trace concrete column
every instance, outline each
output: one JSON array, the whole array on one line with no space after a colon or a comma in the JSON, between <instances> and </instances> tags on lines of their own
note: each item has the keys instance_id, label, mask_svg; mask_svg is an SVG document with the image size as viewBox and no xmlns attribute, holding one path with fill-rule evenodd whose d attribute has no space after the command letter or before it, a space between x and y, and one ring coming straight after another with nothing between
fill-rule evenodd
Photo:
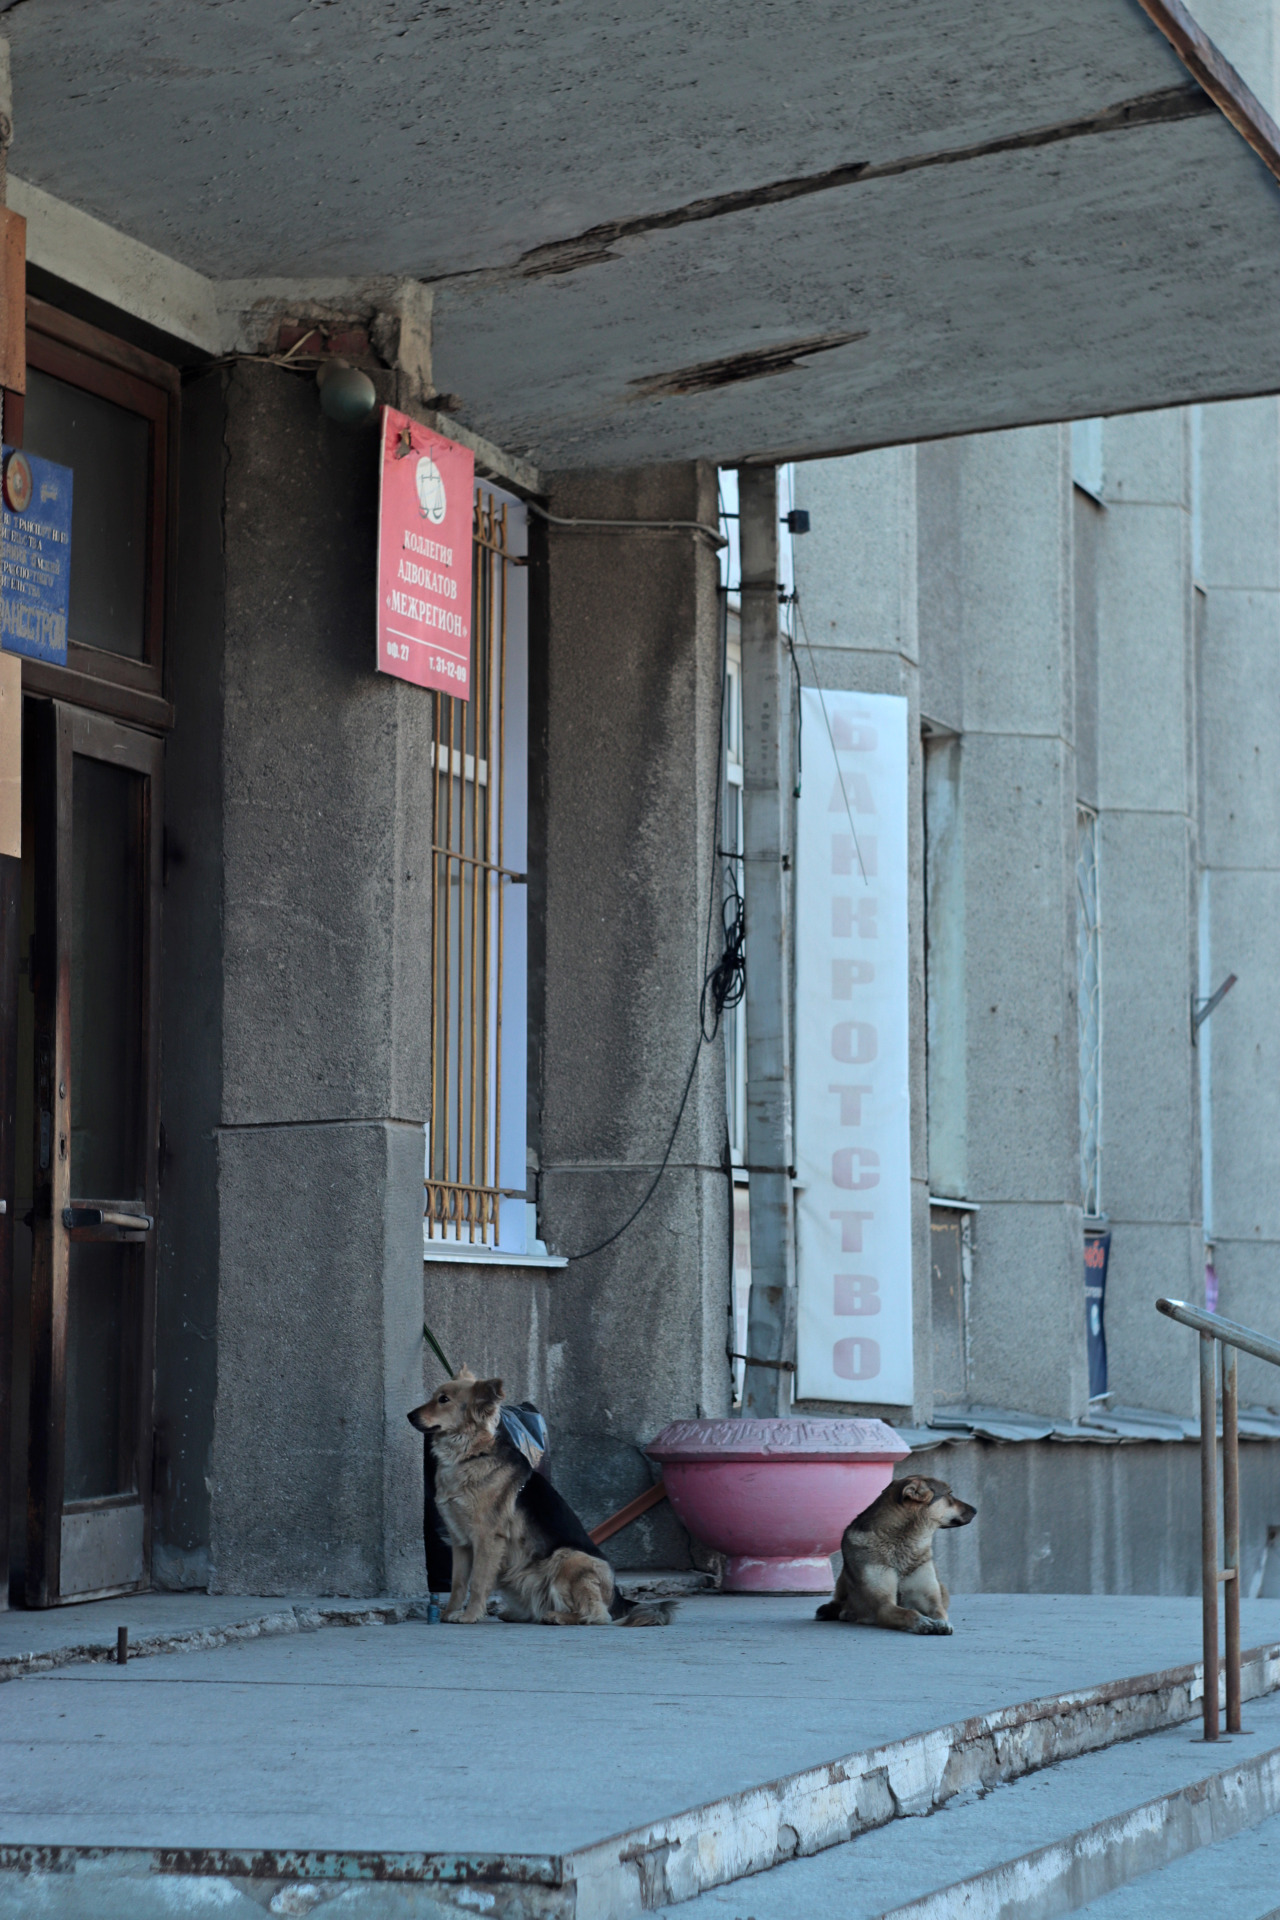
<instances>
[{"instance_id":1,"label":"concrete column","mask_svg":"<svg viewBox=\"0 0 1280 1920\"><path fill-rule=\"evenodd\" d=\"M932 1344L925 1068L923 843L917 548L917 449L900 448L839 460L806 463L796 470L796 503L811 513L811 531L794 542L794 563L800 615L797 654L802 682L834 689L906 696L910 761L909 853L912 881L909 909L913 1239L914 1375L916 1400L909 1417L926 1422L932 1414ZM907 1409L887 1407L874 1409L905 1421Z\"/></svg>"},{"instance_id":2,"label":"concrete column","mask_svg":"<svg viewBox=\"0 0 1280 1920\"><path fill-rule=\"evenodd\" d=\"M720 703L721 636L713 549L697 534L549 529L547 543L545 993L540 1124L542 1234L553 1252L576 1255L613 1235L642 1200L666 1151L698 1046L700 993L705 967ZM671 1419L727 1412L730 1250L723 1047L703 1046L666 1171L646 1207L612 1244L548 1277L547 1394L558 1483L589 1524L638 1494L653 1478L640 1449ZM558 477L549 503L556 514L622 520L716 520L714 470L683 466ZM665 1505L625 1536L629 1564L687 1564L686 1540Z\"/></svg>"},{"instance_id":3,"label":"concrete column","mask_svg":"<svg viewBox=\"0 0 1280 1920\"><path fill-rule=\"evenodd\" d=\"M978 1203L969 1323L970 1401L1069 1417L1087 1400L1078 1141L1071 535L1069 432L1050 427L986 436L918 452L922 526L929 529L931 553L922 557L922 656L926 664L926 711L960 731L957 852L963 863L963 1072L952 1075L965 1109L956 1126L970 1201Z\"/></svg>"},{"instance_id":4,"label":"concrete column","mask_svg":"<svg viewBox=\"0 0 1280 1920\"><path fill-rule=\"evenodd\" d=\"M1110 1389L1117 1403L1191 1414L1195 1403L1192 1344L1166 1335L1152 1305L1159 1294L1198 1299L1202 1282L1197 1091L1189 1026L1195 959L1194 691L1191 571L1189 415L1178 410L1109 420L1104 429L1104 508L1088 507L1097 528L1097 782L1102 1009L1100 1195L1112 1232L1106 1315Z\"/></svg>"},{"instance_id":5,"label":"concrete column","mask_svg":"<svg viewBox=\"0 0 1280 1920\"><path fill-rule=\"evenodd\" d=\"M223 525L226 605L221 766L223 996L218 1178L217 1388L211 1470L211 1584L220 1591L369 1593L421 1590L421 1449L404 1416L422 1393L422 1173L430 1036L430 696L374 672L371 589L375 568L376 422L346 430L323 418L312 383L267 367L239 365L227 384Z\"/></svg>"},{"instance_id":6,"label":"concrete column","mask_svg":"<svg viewBox=\"0 0 1280 1920\"><path fill-rule=\"evenodd\" d=\"M218 371L188 382L183 392L178 599L167 664L176 720L165 758L165 880L163 912L161 1207L158 1222L153 1580L161 1588L205 1588L209 1582L210 1458L216 1385L219 1264L217 1149L222 1087L223 624L224 612L225 378Z\"/></svg>"},{"instance_id":7,"label":"concrete column","mask_svg":"<svg viewBox=\"0 0 1280 1920\"><path fill-rule=\"evenodd\" d=\"M795 1234L791 1165L793 1152L790 1023L787 852L791 844L784 801L786 699L779 617L778 504L775 468L743 468L738 475L741 553L741 617L744 889L746 924L746 1087L751 1263L743 1413L756 1417L786 1416L791 1405L791 1376L776 1365L749 1363L795 1361Z\"/></svg>"},{"instance_id":8,"label":"concrete column","mask_svg":"<svg viewBox=\"0 0 1280 1920\"><path fill-rule=\"evenodd\" d=\"M1280 948L1280 558L1280 403L1265 399L1203 408L1200 427L1201 577L1206 590L1198 674L1202 796L1201 995L1234 971L1240 982L1201 1029L1199 1050L1208 1132L1205 1233L1212 1246L1222 1312L1274 1336L1280 1335L1280 1013L1275 990L1276 955ZM1241 1401L1280 1406L1280 1378L1274 1367L1240 1356Z\"/></svg>"}]
</instances>

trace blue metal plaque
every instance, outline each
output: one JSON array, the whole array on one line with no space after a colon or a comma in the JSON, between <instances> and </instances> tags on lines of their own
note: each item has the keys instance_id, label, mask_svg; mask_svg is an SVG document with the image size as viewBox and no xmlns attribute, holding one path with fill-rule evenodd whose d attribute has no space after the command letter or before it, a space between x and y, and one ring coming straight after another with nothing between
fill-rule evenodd
<instances>
[{"instance_id":1,"label":"blue metal plaque","mask_svg":"<svg viewBox=\"0 0 1280 1920\"><path fill-rule=\"evenodd\" d=\"M30 498L22 511L12 510L6 501L0 501L0 646L7 651L65 666L70 585L73 471L32 454L24 455L31 477Z\"/></svg>"}]
</instances>

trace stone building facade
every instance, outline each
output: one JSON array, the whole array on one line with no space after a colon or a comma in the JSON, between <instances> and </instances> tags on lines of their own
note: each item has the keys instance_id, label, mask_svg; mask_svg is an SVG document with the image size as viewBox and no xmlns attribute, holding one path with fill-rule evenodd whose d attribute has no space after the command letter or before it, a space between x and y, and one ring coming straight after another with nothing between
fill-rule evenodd
<instances>
[{"instance_id":1,"label":"stone building facade","mask_svg":"<svg viewBox=\"0 0 1280 1920\"><path fill-rule=\"evenodd\" d=\"M0 696L23 711L21 843L0 853L2 1425L10 1449L10 1591L43 1606L157 1585L245 1592L406 1593L422 1588L421 1450L404 1417L448 1356L543 1408L555 1478L592 1526L652 1484L644 1445L671 1419L733 1411L738 1330L741 1018L709 1022L704 987L722 940L735 753L726 688L735 610L720 573L721 458L769 462L809 392L801 453L845 445L843 409L877 343L797 305L803 272L759 263L767 220L814 223L813 266L831 267L818 192L846 193L844 69L817 139L786 123L769 136L778 193L708 212L705 196L763 166L750 112L723 167L674 118L657 131L683 165L683 209L604 245L600 219L662 199L648 164L574 202L491 138L482 232L462 201L446 234L405 239L430 194L377 230L315 212L310 164L257 163L273 188L226 198L189 169L226 164L220 107L195 129L163 57L130 72L112 41L92 106L70 92L81 38L15 13L17 133L41 178L7 177L5 443L75 472L74 583L66 664L7 655ZM1053 390L1058 412L1256 388L1275 182L1232 76L1208 94L1149 23L1118 9L1101 57L1054 8L1052 61L1003 48L1016 101L981 66L953 114L940 81L926 130L879 122L878 246L900 243L899 186L942 274L956 254L947 191L1006 208L954 359L911 431L1003 430L795 466L789 500L812 524L791 542L776 680L905 696L909 708L910 1008L915 1401L877 1407L982 1510L952 1560L960 1586L1190 1591L1196 1578L1192 1339L1154 1316L1156 1294L1183 1295L1280 1334L1274 963L1280 924L1280 402L1248 398L1072 425L1035 425L1055 284L1100 193L1152 252L1106 255L1169 292L1165 327L1211 306L1174 202L1185 152L1212 207L1202 237L1249 267L1249 322L1195 336L1215 371L1155 380L1125 328ZM490 651L486 714L374 670L380 405L475 455L475 577ZM1258 1591L1280 1577L1280 1392L1246 1362L1245 1576ZM331 12L254 66L300 107L262 122L311 138L314 76L333 75L332 125L355 67L384 61ZM549 33L519 84L548 100L574 60L575 125L603 125L599 66ZM1083 1281L1087 1231L1109 1229L1107 1398L1091 1395ZM688 1566L697 1552L661 1504L608 1543L619 1565ZM1223 3L1208 23L1268 99L1274 23ZM556 318L617 257L638 274L591 344ZM374 158L351 156L366 196L405 174L391 68ZM1023 273L1020 234L1049 203L1075 222L1051 270ZM218 99L244 105L241 47L226 23L202 20ZM983 313L1009 285L1025 302L1004 361L991 372ZM324 398L336 360L366 375L374 410L343 422ZM467 137L511 100L488 74L456 89ZM158 119L105 138L94 115L138 83ZM759 285L790 352L745 353L765 323L737 299ZM885 438L903 438L898 361L876 374ZM904 341L879 281L863 290L879 343ZM1230 971L1239 983L1192 1040L1193 1011ZM730 265L691 321L681 301L719 259ZM826 16L803 37L810 72L827 75ZM903 254L923 304L938 292L914 242ZM668 373L655 385L649 320L660 314ZM1253 152L1219 116L1224 97L1253 132ZM1075 184L1061 195L1053 156L1069 144ZM1139 235L1142 193L1170 227ZM484 847L449 837L484 816Z\"/></svg>"}]
</instances>

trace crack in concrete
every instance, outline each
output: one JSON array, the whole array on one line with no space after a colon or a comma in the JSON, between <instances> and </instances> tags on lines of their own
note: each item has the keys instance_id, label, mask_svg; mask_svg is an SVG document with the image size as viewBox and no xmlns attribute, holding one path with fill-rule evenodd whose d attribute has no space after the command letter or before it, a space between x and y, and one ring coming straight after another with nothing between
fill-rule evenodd
<instances>
[{"instance_id":1,"label":"crack in concrete","mask_svg":"<svg viewBox=\"0 0 1280 1920\"><path fill-rule=\"evenodd\" d=\"M628 382L636 398L685 395L712 391L730 384L792 370L810 355L826 352L868 338L867 329L814 336L780 345L753 349L685 367L663 374L639 377Z\"/></svg>"},{"instance_id":2,"label":"crack in concrete","mask_svg":"<svg viewBox=\"0 0 1280 1920\"><path fill-rule=\"evenodd\" d=\"M960 147L919 154L885 162L856 161L810 175L793 176L757 187L701 198L662 212L601 223L563 240L544 243L520 256L515 271L525 278L551 277L620 257L613 248L625 240L834 190L844 186L1041 147L1086 137L1178 121L1218 111L1213 99L1195 82L1169 87L1117 103L1093 114Z\"/></svg>"}]
</instances>

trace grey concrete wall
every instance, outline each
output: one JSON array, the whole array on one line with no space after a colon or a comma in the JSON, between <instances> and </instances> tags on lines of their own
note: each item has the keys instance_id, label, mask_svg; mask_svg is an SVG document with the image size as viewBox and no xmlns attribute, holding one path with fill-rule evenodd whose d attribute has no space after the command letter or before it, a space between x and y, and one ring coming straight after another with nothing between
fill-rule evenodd
<instances>
[{"instance_id":1,"label":"grey concrete wall","mask_svg":"<svg viewBox=\"0 0 1280 1920\"><path fill-rule=\"evenodd\" d=\"M1276 956L1280 949L1280 403L1260 399L1202 410L1200 459L1201 569L1206 595L1198 674L1201 771L1201 848L1205 871L1208 964L1203 993L1233 970L1240 983L1201 1030L1200 1063L1211 1087L1211 1192L1206 1233L1212 1244L1223 1313L1280 1337L1280 1018L1276 990ZM1280 1370L1241 1357L1241 1392L1244 1399L1280 1406Z\"/></svg>"},{"instance_id":2,"label":"grey concrete wall","mask_svg":"<svg viewBox=\"0 0 1280 1920\"><path fill-rule=\"evenodd\" d=\"M1075 807L1072 518L1068 433L1052 426L917 450L921 549L921 706L930 718L961 732L958 853L963 862L964 1074L951 1076L965 1103L950 1130L962 1132L969 1200L978 1203L969 1323L970 1400L1074 1415L1086 1399L1081 1264L1075 932Z\"/></svg>"},{"instance_id":3,"label":"grey concrete wall","mask_svg":"<svg viewBox=\"0 0 1280 1920\"><path fill-rule=\"evenodd\" d=\"M165 753L165 881L162 917L163 951L161 1120L164 1129L158 1230L153 1580L162 1587L204 1587L208 1580L209 1495L207 1482L215 1389L219 1237L216 1142L222 1091L222 708L224 376L216 372L189 383L184 390L177 605L168 647L169 684L176 720Z\"/></svg>"},{"instance_id":4,"label":"grey concrete wall","mask_svg":"<svg viewBox=\"0 0 1280 1920\"><path fill-rule=\"evenodd\" d=\"M929 1420L934 1403L925 1088L923 831L918 611L916 449L904 448L869 454L853 460L811 462L797 469L795 499L811 516L811 532L794 543L794 566L801 619L797 657L802 684L907 697L908 707L909 785L908 854L912 877L909 911L909 971L914 1355L915 1409L875 1406L887 1418ZM844 1402L832 1411L850 1411Z\"/></svg>"},{"instance_id":5,"label":"grey concrete wall","mask_svg":"<svg viewBox=\"0 0 1280 1920\"><path fill-rule=\"evenodd\" d=\"M978 1506L978 1516L969 1527L937 1534L934 1557L944 1580L955 1592L1194 1594L1200 1592L1199 1449L1195 1441L1109 1445L1045 1441L1005 1445L974 1440L913 1454L896 1472L918 1471L947 1481L960 1496ZM1247 1595L1277 1575L1274 1540L1268 1556L1268 1536L1280 1523L1280 1444L1242 1441L1240 1449L1242 1591Z\"/></svg>"},{"instance_id":6,"label":"grey concrete wall","mask_svg":"<svg viewBox=\"0 0 1280 1920\"><path fill-rule=\"evenodd\" d=\"M551 530L547 541L545 996L540 1123L539 1225L550 1250L575 1256L615 1232L641 1200L665 1152L697 1046L709 899L720 696L721 640L714 555L697 535ZM547 1277L545 1407L553 1428L557 1482L584 1517L600 1518L642 1490L653 1478L641 1446L673 1418L723 1414L728 1406L729 1221L723 1048L703 1047L668 1168L647 1207L614 1244ZM558 478L549 503L556 514L625 520L716 519L715 478L707 467L680 467ZM629 1563L687 1564L687 1542L662 1508L651 1525L625 1537Z\"/></svg>"},{"instance_id":7,"label":"grey concrete wall","mask_svg":"<svg viewBox=\"0 0 1280 1920\"><path fill-rule=\"evenodd\" d=\"M422 1123L353 1122L222 1128L219 1138L220 1284L218 1330L219 1378L212 1477L212 1591L361 1593L423 1591L420 1443L404 1417L422 1399L421 1225Z\"/></svg>"},{"instance_id":8,"label":"grey concrete wall","mask_svg":"<svg viewBox=\"0 0 1280 1920\"><path fill-rule=\"evenodd\" d=\"M1198 1092L1189 1022L1196 944L1196 795L1189 415L1178 411L1106 421L1104 431L1104 501L1097 538L1097 778L1102 1001L1100 1195L1112 1228L1106 1315L1110 1391L1117 1402L1191 1413L1194 1403L1193 1359L1187 1343L1165 1339L1153 1308L1157 1296L1202 1299Z\"/></svg>"},{"instance_id":9,"label":"grey concrete wall","mask_svg":"<svg viewBox=\"0 0 1280 1920\"><path fill-rule=\"evenodd\" d=\"M322 416L313 384L268 367L240 365L230 379L226 417L224 709L222 735L223 932L222 1089L218 1152L218 1380L211 1468L211 1584L220 1590L369 1592L421 1589L421 1452L403 1416L422 1393L422 1151L430 1041L430 696L375 673L371 615L376 513L376 423L344 430Z\"/></svg>"}]
</instances>

